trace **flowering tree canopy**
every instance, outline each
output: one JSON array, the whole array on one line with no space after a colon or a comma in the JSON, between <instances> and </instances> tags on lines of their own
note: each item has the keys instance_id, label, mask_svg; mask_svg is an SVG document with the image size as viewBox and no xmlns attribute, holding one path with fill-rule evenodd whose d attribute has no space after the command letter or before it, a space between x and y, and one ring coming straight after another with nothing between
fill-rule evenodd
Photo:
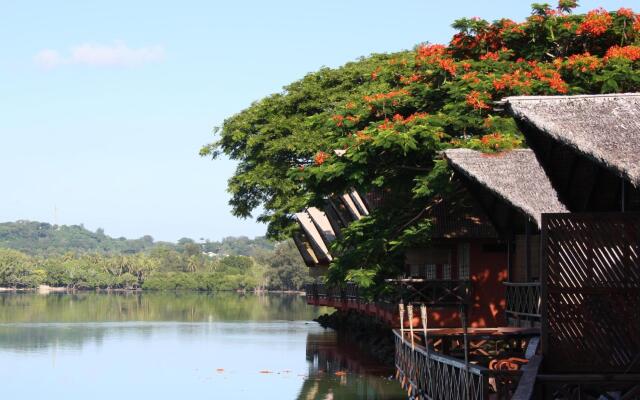
<instances>
[{"instance_id":1,"label":"flowering tree canopy","mask_svg":"<svg viewBox=\"0 0 640 400\"><path fill-rule=\"evenodd\" d=\"M264 99L224 122L218 141L204 147L201 153L215 156L221 152L241 162L229 185L235 215L245 217L260 206L263 212L258 219L269 224L268 234L273 237L288 235L293 225L291 215L311 204L320 204L325 197L355 187L363 191L382 187L386 192L384 207L346 229L345 238L334 245L337 258L330 269L333 280L348 278L372 282L398 270L400 250L428 236L429 222L418 218L426 200L435 194L446 192L449 172L437 157L437 151L453 147L465 147L492 152L523 146L523 139L512 118L493 110L492 102L513 95L591 94L640 91L640 15L625 7L613 12L598 8L583 15L572 14L576 0L560 0L557 9L545 4L533 4L531 17L520 23L506 19L490 22L477 18L455 20L453 26L457 31L448 45L423 44L410 51L370 56L336 69L322 69L286 87L284 92Z\"/></svg>"}]
</instances>

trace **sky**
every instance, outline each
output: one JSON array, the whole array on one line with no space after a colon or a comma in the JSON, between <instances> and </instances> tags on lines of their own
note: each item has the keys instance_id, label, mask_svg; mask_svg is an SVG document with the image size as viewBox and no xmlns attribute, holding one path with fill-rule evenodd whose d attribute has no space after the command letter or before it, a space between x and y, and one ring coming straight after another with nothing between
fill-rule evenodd
<instances>
[{"instance_id":1,"label":"sky","mask_svg":"<svg viewBox=\"0 0 640 400\"><path fill-rule=\"evenodd\" d=\"M197 156L201 146L216 139L211 129L257 100L323 66L335 67L368 54L409 49L421 42L447 43L453 32L449 25L457 18L478 16L490 20L505 17L520 21L530 13L529 1L509 0L437 2L429 0L325 0L321 1L279 0L201 1L115 0L0 0L0 176L4 188L0 193L0 222L23 219L62 224L82 224L92 230L103 228L110 236L135 238L148 234L159 240L175 241L182 237L218 240L227 236L262 236L266 226L231 216L225 184L235 169L235 162L226 159L214 161ZM608 9L633 6L636 0L582 1L578 12L601 6Z\"/></svg>"}]
</instances>

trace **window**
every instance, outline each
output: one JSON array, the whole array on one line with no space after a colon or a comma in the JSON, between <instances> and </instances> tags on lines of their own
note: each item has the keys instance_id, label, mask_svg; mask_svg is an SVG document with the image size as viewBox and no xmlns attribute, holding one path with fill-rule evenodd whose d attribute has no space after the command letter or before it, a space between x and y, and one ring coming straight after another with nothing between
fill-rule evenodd
<instances>
[{"instance_id":1,"label":"window","mask_svg":"<svg viewBox=\"0 0 640 400\"><path fill-rule=\"evenodd\" d=\"M458 263L458 278L462 280L466 280L470 279L470 247L469 243L462 243L458 245L457 259Z\"/></svg>"},{"instance_id":2,"label":"window","mask_svg":"<svg viewBox=\"0 0 640 400\"><path fill-rule=\"evenodd\" d=\"M427 264L425 267L425 278L429 280L433 280L437 279L436 269L436 265L434 264Z\"/></svg>"},{"instance_id":3,"label":"window","mask_svg":"<svg viewBox=\"0 0 640 400\"><path fill-rule=\"evenodd\" d=\"M451 265L449 264L444 264L443 267L442 271L443 271L442 275L442 279L445 280L451 280Z\"/></svg>"}]
</instances>

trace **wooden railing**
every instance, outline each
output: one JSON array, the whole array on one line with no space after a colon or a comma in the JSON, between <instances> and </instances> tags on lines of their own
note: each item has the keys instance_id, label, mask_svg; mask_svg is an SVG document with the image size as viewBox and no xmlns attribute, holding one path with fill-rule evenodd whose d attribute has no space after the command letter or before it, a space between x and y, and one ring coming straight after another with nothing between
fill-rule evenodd
<instances>
[{"instance_id":1,"label":"wooden railing","mask_svg":"<svg viewBox=\"0 0 640 400\"><path fill-rule=\"evenodd\" d=\"M341 287L332 286L322 283L314 283L306 285L305 289L308 297L313 300L326 299L341 301L352 300L369 301L373 300L377 303L387 303L395 305L401 302L408 303L418 303L431 305L448 306L468 303L472 293L470 280L436 280L414 279L395 279L387 282L395 285L395 289L386 295L371 299L366 298L359 287L353 283L347 283Z\"/></svg>"},{"instance_id":2,"label":"wooden railing","mask_svg":"<svg viewBox=\"0 0 640 400\"><path fill-rule=\"evenodd\" d=\"M472 286L470 280L436 280L416 278L401 279L387 280L388 282L396 285L398 296L405 303L416 303L441 306L456 306L462 304L469 304L472 297Z\"/></svg>"},{"instance_id":3,"label":"wooden railing","mask_svg":"<svg viewBox=\"0 0 640 400\"><path fill-rule=\"evenodd\" d=\"M506 289L506 312L508 317L518 319L526 319L532 321L539 321L541 314L541 287L540 282L528 282L524 283L508 282L504 282Z\"/></svg>"},{"instance_id":4,"label":"wooden railing","mask_svg":"<svg viewBox=\"0 0 640 400\"><path fill-rule=\"evenodd\" d=\"M429 350L423 346L412 342L405 337L401 332L394 330L395 335L397 376L403 386L407 390L410 399L447 400L482 400L491 398L502 399L510 399L517 386L521 371L492 370L483 366L470 363L466 365L463 360L443 354L434 350Z\"/></svg>"}]
</instances>

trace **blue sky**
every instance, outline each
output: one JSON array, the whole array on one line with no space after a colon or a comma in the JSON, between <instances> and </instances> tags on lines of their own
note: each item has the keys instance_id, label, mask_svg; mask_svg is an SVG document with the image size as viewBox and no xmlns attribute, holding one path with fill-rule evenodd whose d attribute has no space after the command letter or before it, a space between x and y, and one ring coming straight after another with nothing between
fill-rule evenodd
<instances>
[{"instance_id":1,"label":"blue sky","mask_svg":"<svg viewBox=\"0 0 640 400\"><path fill-rule=\"evenodd\" d=\"M385 52L411 48L419 42L447 42L452 33L450 25L455 18L477 16L492 20L505 16L520 21L528 15L530 2L513 0L437 2L424 0L404 1L353 0L295 1L162 1L82 0L48 1L2 0L0 29L0 174L4 188L0 196L0 222L24 219L54 222L56 207L58 224L83 224L91 230L101 227L112 236L138 237L148 233L157 239L174 241L181 237L218 239L231 235L259 236L266 229L252 220L235 219L230 213L226 183L235 168L230 160L211 161L197 156L200 146L212 140L211 130L229 116L321 66L336 66L373 52ZM581 1L583 11L600 6L610 9L633 6L634 1Z\"/></svg>"}]
</instances>

